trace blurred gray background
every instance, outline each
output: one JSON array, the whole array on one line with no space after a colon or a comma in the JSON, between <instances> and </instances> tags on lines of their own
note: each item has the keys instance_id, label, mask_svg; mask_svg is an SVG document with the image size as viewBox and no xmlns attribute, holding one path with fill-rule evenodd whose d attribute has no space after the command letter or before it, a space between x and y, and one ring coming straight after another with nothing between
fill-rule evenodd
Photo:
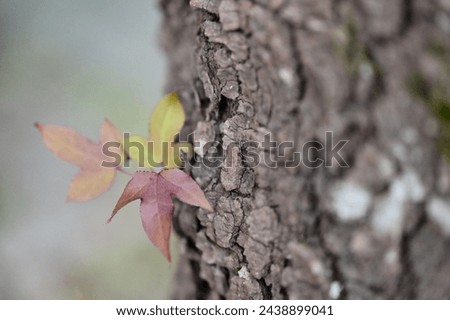
<instances>
[{"instance_id":1,"label":"blurred gray background","mask_svg":"<svg viewBox=\"0 0 450 320\"><path fill-rule=\"evenodd\" d=\"M170 265L149 242L141 226L137 203L130 205L109 225L104 224L128 179L120 174L111 190L98 199L85 203L65 203L66 194L71 178L79 169L60 160L46 149L33 123L56 124L73 128L92 139L97 140L102 119L107 117L122 130L145 134L151 109L163 94L165 59L158 46L158 34L160 18L155 0L120 0L0 0L0 281L0 299L147 299L167 297L171 276L176 264Z\"/></svg>"}]
</instances>

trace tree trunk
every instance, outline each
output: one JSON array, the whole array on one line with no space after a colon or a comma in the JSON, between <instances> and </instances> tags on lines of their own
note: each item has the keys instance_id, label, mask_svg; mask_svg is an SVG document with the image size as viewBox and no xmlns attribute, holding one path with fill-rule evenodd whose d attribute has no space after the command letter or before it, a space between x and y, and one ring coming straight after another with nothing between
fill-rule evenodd
<instances>
[{"instance_id":1,"label":"tree trunk","mask_svg":"<svg viewBox=\"0 0 450 320\"><path fill-rule=\"evenodd\" d=\"M226 159L231 166L215 168L191 165L188 169L205 191L216 211L212 213L178 204L173 225L181 240L181 252L172 298L194 299L395 299L450 298L450 172L448 158L449 117L450 104L446 90L450 83L450 0L201 0L161 0L160 5L164 15L161 40L170 61L168 90L181 90L188 117L187 132L196 132L196 141L217 141L226 152ZM271 154L277 166L262 163L254 167L245 162L248 141L262 142L267 133L277 142L294 141L282 154L264 144L259 153L266 158ZM336 146L340 140L349 140L339 153L348 165L329 159L330 146ZM301 150L312 151L305 154L301 165L287 168L285 160ZM199 151L194 164L199 164L201 159ZM332 143L326 133L332 132ZM238 143L240 148L227 148Z\"/></svg>"}]
</instances>

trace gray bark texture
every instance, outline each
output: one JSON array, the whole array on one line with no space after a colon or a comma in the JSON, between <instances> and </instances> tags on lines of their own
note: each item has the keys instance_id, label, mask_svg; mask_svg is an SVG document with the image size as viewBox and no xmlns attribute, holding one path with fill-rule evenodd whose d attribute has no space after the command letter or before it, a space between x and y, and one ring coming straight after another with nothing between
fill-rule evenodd
<instances>
[{"instance_id":1,"label":"gray bark texture","mask_svg":"<svg viewBox=\"0 0 450 320\"><path fill-rule=\"evenodd\" d=\"M179 204L174 216L174 227L181 239L180 257L172 294L175 299L450 299L450 169L447 157L449 140L450 28L450 0L161 0L160 6L164 16L161 41L169 59L168 90L181 90L188 118L186 132L196 132L196 141L219 141L225 150L232 142L261 141L268 132L277 141L295 141L295 148L286 149L287 157L310 141L324 142L326 131L333 131L334 141L349 140L341 152L349 167L332 166L284 168L274 168L261 164L255 168L241 167L246 148L227 153L227 159L233 166L226 168L187 168L201 186L215 209L213 213Z\"/></svg>"}]
</instances>

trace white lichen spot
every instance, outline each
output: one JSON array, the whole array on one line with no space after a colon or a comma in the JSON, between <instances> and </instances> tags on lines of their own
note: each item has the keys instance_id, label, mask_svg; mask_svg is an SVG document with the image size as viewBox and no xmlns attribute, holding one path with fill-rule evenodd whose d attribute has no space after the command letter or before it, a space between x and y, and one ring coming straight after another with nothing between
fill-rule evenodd
<instances>
[{"instance_id":1,"label":"white lichen spot","mask_svg":"<svg viewBox=\"0 0 450 320\"><path fill-rule=\"evenodd\" d=\"M373 66L369 63L365 62L361 64L359 70L360 76L364 79L369 80L373 78L375 74Z\"/></svg>"},{"instance_id":2,"label":"white lichen spot","mask_svg":"<svg viewBox=\"0 0 450 320\"><path fill-rule=\"evenodd\" d=\"M423 200L426 192L422 182L416 173L410 171L395 179L391 185L388 195L379 200L375 207L372 221L372 225L375 230L381 233L387 233L393 235L398 235L402 228L403 219L405 212L404 207L407 202L417 203Z\"/></svg>"},{"instance_id":3,"label":"white lichen spot","mask_svg":"<svg viewBox=\"0 0 450 320\"><path fill-rule=\"evenodd\" d=\"M198 142L198 145L194 147L194 152L200 156L202 159L204 156L204 148L207 143L206 140L202 139L199 139L199 140L195 142Z\"/></svg>"},{"instance_id":4,"label":"white lichen spot","mask_svg":"<svg viewBox=\"0 0 450 320\"><path fill-rule=\"evenodd\" d=\"M278 75L283 82L287 85L289 86L293 86L294 80L294 75L292 71L290 69L286 68L282 68L278 70Z\"/></svg>"},{"instance_id":5,"label":"white lichen spot","mask_svg":"<svg viewBox=\"0 0 450 320\"><path fill-rule=\"evenodd\" d=\"M332 299L338 299L342 290L342 288L341 284L337 281L333 281L330 285L329 292L329 297Z\"/></svg>"},{"instance_id":6,"label":"white lichen spot","mask_svg":"<svg viewBox=\"0 0 450 320\"><path fill-rule=\"evenodd\" d=\"M313 274L317 276L322 276L324 273L324 269L321 263L317 260L310 262L310 269Z\"/></svg>"},{"instance_id":7,"label":"white lichen spot","mask_svg":"<svg viewBox=\"0 0 450 320\"><path fill-rule=\"evenodd\" d=\"M377 232L385 234L386 233L395 235L399 234L402 220L404 214L403 209L404 202L402 199L396 198L392 191L388 195L378 201L377 205L375 206L372 221L372 226Z\"/></svg>"},{"instance_id":8,"label":"white lichen spot","mask_svg":"<svg viewBox=\"0 0 450 320\"><path fill-rule=\"evenodd\" d=\"M314 32L321 33L327 31L327 27L325 23L321 20L313 18L311 18L306 21L306 25L308 29Z\"/></svg>"},{"instance_id":9,"label":"white lichen spot","mask_svg":"<svg viewBox=\"0 0 450 320\"><path fill-rule=\"evenodd\" d=\"M372 196L370 192L364 188L360 186L353 183L347 182L338 184L332 191L332 196L333 206L338 217L344 222L353 221L363 218L367 213L372 201Z\"/></svg>"},{"instance_id":10,"label":"white lichen spot","mask_svg":"<svg viewBox=\"0 0 450 320\"><path fill-rule=\"evenodd\" d=\"M418 131L413 128L409 127L403 130L401 136L403 141L408 144L410 145L415 144L418 140L419 137L417 132Z\"/></svg>"},{"instance_id":11,"label":"white lichen spot","mask_svg":"<svg viewBox=\"0 0 450 320\"><path fill-rule=\"evenodd\" d=\"M398 252L395 250L392 249L387 251L384 257L384 263L390 265L396 264L398 261L399 255L398 257Z\"/></svg>"},{"instance_id":12,"label":"white lichen spot","mask_svg":"<svg viewBox=\"0 0 450 320\"><path fill-rule=\"evenodd\" d=\"M436 222L446 236L450 236L450 203L440 198L434 197L427 203L426 211L428 215L432 220Z\"/></svg>"},{"instance_id":13,"label":"white lichen spot","mask_svg":"<svg viewBox=\"0 0 450 320\"><path fill-rule=\"evenodd\" d=\"M378 166L379 172L382 178L386 179L390 179L395 173L395 169L393 164L389 159L385 157L381 157L378 163Z\"/></svg>"},{"instance_id":14,"label":"white lichen spot","mask_svg":"<svg viewBox=\"0 0 450 320\"><path fill-rule=\"evenodd\" d=\"M238 276L243 279L248 280L249 280L249 271L246 266L243 266L238 272Z\"/></svg>"},{"instance_id":15,"label":"white lichen spot","mask_svg":"<svg viewBox=\"0 0 450 320\"><path fill-rule=\"evenodd\" d=\"M420 202L425 198L426 192L425 188L420 178L419 177L415 172L409 171L404 174L402 178L402 181L404 189L406 189L406 197L412 202L416 203Z\"/></svg>"}]
</instances>

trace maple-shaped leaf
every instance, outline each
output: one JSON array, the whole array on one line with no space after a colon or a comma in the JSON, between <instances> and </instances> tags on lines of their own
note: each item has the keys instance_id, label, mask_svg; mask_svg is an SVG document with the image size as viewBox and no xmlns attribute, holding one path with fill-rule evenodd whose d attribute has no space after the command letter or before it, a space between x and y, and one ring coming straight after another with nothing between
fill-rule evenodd
<instances>
[{"instance_id":1,"label":"maple-shaped leaf","mask_svg":"<svg viewBox=\"0 0 450 320\"><path fill-rule=\"evenodd\" d=\"M138 144L142 146L143 155L137 148L129 148L129 152L130 158L138 162L141 167L153 169L158 168L165 168L167 169L180 167L181 163L180 150L192 157L192 146L187 143L174 143L175 136L179 133L185 121L185 114L177 93L171 93L162 98L153 111L149 121L149 139L136 135L131 136L129 140L130 144Z\"/></svg>"},{"instance_id":2,"label":"maple-shaped leaf","mask_svg":"<svg viewBox=\"0 0 450 320\"><path fill-rule=\"evenodd\" d=\"M203 192L197 184L189 175L178 169L172 169L159 172L161 173L139 171L135 173L130 181L125 188L123 193L118 201L108 222L110 222L120 209L129 203L139 199L141 200L140 211L143 227L149 239L164 255L169 261L171 260L169 242L172 225L173 203L171 197L173 195L185 203L203 208L210 211L214 211L206 198Z\"/></svg>"},{"instance_id":3,"label":"maple-shaped leaf","mask_svg":"<svg viewBox=\"0 0 450 320\"><path fill-rule=\"evenodd\" d=\"M105 142L116 142L121 143L122 137L121 133L109 120L105 119L102 125L100 139L100 143L95 143L71 129L63 127L51 125L35 124L40 132L47 147L61 159L80 167L80 172L75 176L70 185L67 197L67 201L86 201L95 198L109 189L113 182L116 172L116 168L110 168L102 166L102 163L109 159L102 153L102 147ZM121 163L123 160L123 152L120 147L118 151L121 156Z\"/></svg>"}]
</instances>

